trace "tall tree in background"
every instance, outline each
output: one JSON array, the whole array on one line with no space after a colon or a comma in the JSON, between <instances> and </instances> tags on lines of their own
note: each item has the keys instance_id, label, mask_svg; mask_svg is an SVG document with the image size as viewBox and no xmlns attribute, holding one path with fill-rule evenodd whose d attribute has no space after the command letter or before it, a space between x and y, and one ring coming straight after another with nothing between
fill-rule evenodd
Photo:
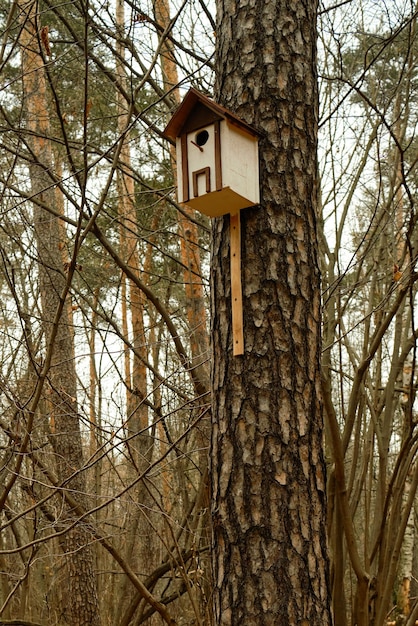
<instances>
[{"instance_id":1,"label":"tall tree in background","mask_svg":"<svg viewBox=\"0 0 418 626\"><path fill-rule=\"evenodd\" d=\"M45 390L51 440L56 457L56 472L61 485L77 494L77 500L85 506L86 487L85 476L82 472L83 454L77 402L77 380L76 375L74 341L69 292L76 264L74 257L64 268L61 252L64 232L59 216L54 216L51 210L56 204L55 196L52 149L50 141L50 117L47 99L47 94L37 9L36 2L19 3L21 27L22 71L24 101L27 129L30 133L29 144L33 157L29 167L35 237L39 266L39 275L44 343L44 364L40 374L30 414L38 414L35 402ZM90 535L81 524L77 524L78 514L74 515L70 508L64 506L59 523L64 530L67 526L71 529L64 533L60 541L61 548L67 556L66 560L68 585L66 594L63 598L63 613L65 622L70 626L96 626L100 624L100 617Z\"/></svg>"},{"instance_id":2,"label":"tall tree in background","mask_svg":"<svg viewBox=\"0 0 418 626\"><path fill-rule=\"evenodd\" d=\"M321 239L324 320L323 345L323 393L333 465L329 473L329 541L332 558L331 575L334 617L338 626L355 625L414 624L418 616L418 603L414 600L412 560L418 544L414 531L414 503L418 482L416 415L416 294L416 125L417 80L416 75L416 4L394 5L377 22L372 3L358 2L338 14L347 38L327 30L333 14L321 16L326 81L322 83L321 164L324 221Z\"/></svg>"},{"instance_id":3,"label":"tall tree in background","mask_svg":"<svg viewBox=\"0 0 418 626\"><path fill-rule=\"evenodd\" d=\"M1 528L0 618L20 618L49 624L95 623L99 618L92 568L96 568L100 585L99 601L103 624L147 623L157 610L170 625L176 618L202 623L208 577L199 558L208 551L203 514L205 472L198 466L205 453L198 425L208 413L206 388L192 364L193 349L182 280L184 265L178 256L178 222L169 180L164 177L164 153L156 125L167 112L154 55L154 24L147 16L127 11L126 28L118 28L120 16L114 14L114 29L108 30L114 8L108 13L90 3L88 25L85 4L22 5L22 20L15 7L2 3L0 17L5 28L0 57L3 79L10 82L7 107L1 107L2 138L1 205L1 370L1 428L2 488L0 496ZM87 353L97 398L86 392ZM136 522L144 516L153 539L148 541ZM134 313L143 312L148 342L144 341L142 323L135 324ZM95 434L90 458L85 454L88 434ZM94 548L85 542L105 547L86 563ZM153 495L144 507L143 486ZM90 329L88 348L81 328ZM8 358L6 345L13 346L13 360ZM64 548L65 558L57 558L59 544ZM25 8L34 19L26 25ZM62 586L71 570L71 585ZM32 270L25 274L24 257ZM127 284L127 299L119 300ZM88 394L92 411L86 414ZM126 350L130 367L124 368ZM22 72L16 73L23 55Z\"/></svg>"},{"instance_id":4,"label":"tall tree in background","mask_svg":"<svg viewBox=\"0 0 418 626\"><path fill-rule=\"evenodd\" d=\"M229 222L225 217L214 222L212 259L213 377L212 507L214 542L213 552L215 620L218 625L246 624L261 625L295 624L324 625L331 624L329 588L327 570L325 472L322 449L322 410L320 394L320 290L316 240L317 160L316 0L304 2L270 1L239 5L231 0L218 1L217 56L217 100L260 131L261 205L241 212L245 355L232 357L230 309Z\"/></svg>"},{"instance_id":5,"label":"tall tree in background","mask_svg":"<svg viewBox=\"0 0 418 626\"><path fill-rule=\"evenodd\" d=\"M122 320L123 330L127 344L131 334L134 351L126 348L124 357L126 393L126 417L125 428L129 442L127 448L131 463L126 467L132 481L138 474L143 475L149 467L153 448L153 439L150 435L148 409L144 401L147 395L147 372L146 363L148 354L144 322L144 296L135 283L127 278L122 272L121 280ZM120 166L117 172L117 193L118 215L120 223L120 247L124 260L138 279L141 274L135 200L135 188L131 165L131 111L122 92L117 90L118 122L118 131L122 144L120 152ZM153 532L148 521L148 517L152 506L152 500L145 480L141 480L132 495L133 505L127 507L123 528L126 539L126 553L128 561L136 572L146 572L147 565L156 560L155 556L156 550ZM124 41L126 25L124 0L117 0L115 13L117 30L116 52L116 72L119 84L124 92L128 91ZM121 615L131 599L132 586L127 578L120 578L117 596L119 601L115 609L116 614Z\"/></svg>"}]
</instances>

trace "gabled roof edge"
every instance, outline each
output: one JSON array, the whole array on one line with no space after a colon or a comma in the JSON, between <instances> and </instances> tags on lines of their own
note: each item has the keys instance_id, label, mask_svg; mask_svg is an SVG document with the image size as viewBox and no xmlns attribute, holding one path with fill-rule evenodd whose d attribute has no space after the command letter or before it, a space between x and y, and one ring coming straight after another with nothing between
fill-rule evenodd
<instances>
[{"instance_id":1,"label":"gabled roof edge","mask_svg":"<svg viewBox=\"0 0 418 626\"><path fill-rule=\"evenodd\" d=\"M232 123L244 129L255 136L259 136L261 133L228 110L194 88L190 88L183 100L172 116L163 133L163 136L170 140L174 141L179 136L184 125L191 112L198 102L202 103L206 107L215 113L228 120Z\"/></svg>"}]
</instances>

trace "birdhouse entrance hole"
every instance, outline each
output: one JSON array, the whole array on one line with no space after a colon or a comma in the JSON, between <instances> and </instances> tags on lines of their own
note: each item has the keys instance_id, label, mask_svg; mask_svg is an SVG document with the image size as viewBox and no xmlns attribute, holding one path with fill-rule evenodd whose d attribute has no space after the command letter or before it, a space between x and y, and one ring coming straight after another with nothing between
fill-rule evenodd
<instances>
[{"instance_id":1,"label":"birdhouse entrance hole","mask_svg":"<svg viewBox=\"0 0 418 626\"><path fill-rule=\"evenodd\" d=\"M196 138L196 142L199 147L200 147L204 146L207 142L209 138L209 134L207 130L204 130L197 133Z\"/></svg>"}]
</instances>

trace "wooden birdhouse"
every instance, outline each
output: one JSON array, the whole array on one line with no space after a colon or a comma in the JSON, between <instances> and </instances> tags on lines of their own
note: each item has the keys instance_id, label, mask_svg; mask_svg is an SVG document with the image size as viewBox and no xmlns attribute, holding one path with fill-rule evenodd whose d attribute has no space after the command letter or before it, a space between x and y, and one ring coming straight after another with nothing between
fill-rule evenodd
<instances>
[{"instance_id":1,"label":"wooden birdhouse","mask_svg":"<svg viewBox=\"0 0 418 626\"><path fill-rule=\"evenodd\" d=\"M190 89L164 131L165 137L176 142L177 166L178 200L211 217L217 217L230 214L231 302L232 310L233 352L235 356L244 354L241 266L240 210L260 203L258 140L258 133L250 126L238 118L234 114L194 89Z\"/></svg>"},{"instance_id":2,"label":"wooden birdhouse","mask_svg":"<svg viewBox=\"0 0 418 626\"><path fill-rule=\"evenodd\" d=\"M177 166L178 201L191 207L211 217L237 213L241 209L259 204L258 132L226 109L192 88L187 94L165 129L164 135L171 140L176 142Z\"/></svg>"}]
</instances>

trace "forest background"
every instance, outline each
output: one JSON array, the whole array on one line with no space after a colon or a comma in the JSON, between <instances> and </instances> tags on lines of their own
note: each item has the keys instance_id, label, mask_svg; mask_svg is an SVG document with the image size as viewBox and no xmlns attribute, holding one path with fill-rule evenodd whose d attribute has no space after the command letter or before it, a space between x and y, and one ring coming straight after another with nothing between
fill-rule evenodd
<instances>
[{"instance_id":1,"label":"forest background","mask_svg":"<svg viewBox=\"0 0 418 626\"><path fill-rule=\"evenodd\" d=\"M215 24L214 5L200 0L99 3L92 0L64 2L0 1L0 47L0 366L0 621L57 625L199 624L211 624L210 523L207 483L210 412L210 323L208 315L210 221L175 202L175 154L161 132L190 85L212 96ZM321 182L321 213L318 217L323 307L323 386L328 474L328 527L334 624L413 625L418 618L418 485L416 391L416 249L418 78L417 5L409 0L350 0L320 5L318 22L320 110L319 167ZM357 617L359 600L369 607L368 616Z\"/></svg>"}]
</instances>

